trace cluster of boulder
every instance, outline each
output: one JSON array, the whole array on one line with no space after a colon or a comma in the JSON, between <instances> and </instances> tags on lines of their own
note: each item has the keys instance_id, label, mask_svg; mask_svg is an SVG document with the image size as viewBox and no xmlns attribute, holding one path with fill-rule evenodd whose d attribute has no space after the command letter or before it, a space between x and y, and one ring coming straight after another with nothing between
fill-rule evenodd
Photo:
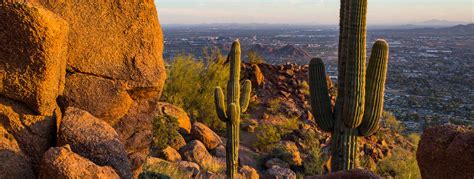
<instances>
[{"instance_id":1,"label":"cluster of boulder","mask_svg":"<svg viewBox=\"0 0 474 179\"><path fill-rule=\"evenodd\" d=\"M226 167L225 158L226 153L225 148L224 139L222 138L207 126L199 122L192 123L191 133L182 131L178 137L180 142L174 142L160 151L153 151L151 155L147 160L145 164L144 175L164 175L177 177L176 174L169 173L169 171L159 167L165 165L178 170L182 170L181 174L187 177L200 178L225 178L224 172ZM258 178L257 170L252 167L243 164L240 168L240 173L243 177Z\"/></svg>"},{"instance_id":2,"label":"cluster of boulder","mask_svg":"<svg viewBox=\"0 0 474 179\"><path fill-rule=\"evenodd\" d=\"M0 178L131 178L136 175L145 161L152 138L152 128L151 121L155 116L173 112L173 108L158 102L166 77L164 63L162 58L163 46L163 38L154 2L141 0L121 1L89 1L69 0L59 1L37 0L31 1L9 0L0 2L0 92L0 160Z\"/></svg>"}]
</instances>

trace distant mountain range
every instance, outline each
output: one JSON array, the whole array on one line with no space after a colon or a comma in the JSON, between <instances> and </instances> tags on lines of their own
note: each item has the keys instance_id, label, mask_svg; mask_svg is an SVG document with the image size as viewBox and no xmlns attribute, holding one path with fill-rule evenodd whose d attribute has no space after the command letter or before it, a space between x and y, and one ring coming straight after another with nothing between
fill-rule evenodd
<instances>
[{"instance_id":1,"label":"distant mountain range","mask_svg":"<svg viewBox=\"0 0 474 179\"><path fill-rule=\"evenodd\" d=\"M388 30L391 31L397 31L415 33L435 34L439 34L440 35L445 34L449 34L468 35L474 35L474 23L470 23L472 24L461 25L457 25L449 27L436 28L432 27L419 28L405 29L398 29Z\"/></svg>"},{"instance_id":2,"label":"distant mountain range","mask_svg":"<svg viewBox=\"0 0 474 179\"><path fill-rule=\"evenodd\" d=\"M261 44L257 44L248 49L248 51L252 50L256 52L267 59L307 59L311 58L311 56L309 52L302 48L294 45L289 44L280 48L274 48L269 46L265 46Z\"/></svg>"},{"instance_id":3,"label":"distant mountain range","mask_svg":"<svg viewBox=\"0 0 474 179\"><path fill-rule=\"evenodd\" d=\"M423 26L432 26L436 27L436 26L440 27L444 26L446 27L453 26L461 24L467 24L467 22L457 21L452 21L436 19L432 19L432 20L422 22L414 24L414 25Z\"/></svg>"}]
</instances>

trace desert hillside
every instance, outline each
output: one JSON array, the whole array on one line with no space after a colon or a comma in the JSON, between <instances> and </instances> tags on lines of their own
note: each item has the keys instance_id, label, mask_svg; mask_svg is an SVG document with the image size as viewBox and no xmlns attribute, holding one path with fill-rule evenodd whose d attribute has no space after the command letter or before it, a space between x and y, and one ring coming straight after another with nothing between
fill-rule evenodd
<instances>
[{"instance_id":1,"label":"desert hillside","mask_svg":"<svg viewBox=\"0 0 474 179\"><path fill-rule=\"evenodd\" d=\"M272 65L254 53L245 57L239 39L234 40L224 55L221 49L205 49L203 58L183 53L165 62L163 58L164 39L154 0L98 1L0 0L0 178L200 178L376 178L471 178L474 174L474 128L464 126L446 125L427 128L423 134L412 133L392 114L384 109L384 93L389 57L389 44L384 40L376 40L368 59L366 59L366 22L367 0L341 1L341 28L339 62L340 69L337 81L333 81L325 72L325 65L321 59L314 58L305 65L292 64ZM290 58L296 56L306 59L310 54L290 44L276 51Z\"/></svg>"}]
</instances>

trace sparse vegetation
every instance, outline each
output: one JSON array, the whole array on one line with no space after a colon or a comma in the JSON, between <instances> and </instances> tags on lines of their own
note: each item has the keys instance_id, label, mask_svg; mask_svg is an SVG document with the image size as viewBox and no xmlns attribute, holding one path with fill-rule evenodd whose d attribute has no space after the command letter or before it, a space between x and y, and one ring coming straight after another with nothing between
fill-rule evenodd
<instances>
[{"instance_id":1,"label":"sparse vegetation","mask_svg":"<svg viewBox=\"0 0 474 179\"><path fill-rule=\"evenodd\" d=\"M263 152L268 152L272 150L281 139L283 136L289 133L298 128L298 117L294 117L296 118L292 118L286 119L284 123L278 124L262 124L258 126L256 130L257 132L257 141L253 144L255 148Z\"/></svg>"},{"instance_id":2,"label":"sparse vegetation","mask_svg":"<svg viewBox=\"0 0 474 179\"><path fill-rule=\"evenodd\" d=\"M303 142L306 147L308 148L303 151L307 154L307 157L304 159L303 164L304 174L313 176L314 175L322 175L324 171L324 162L327 161L328 157L321 154L320 142L320 137L317 133L312 130L306 130L304 134L304 138Z\"/></svg>"},{"instance_id":3,"label":"sparse vegetation","mask_svg":"<svg viewBox=\"0 0 474 179\"><path fill-rule=\"evenodd\" d=\"M401 121L397 120L397 118L390 112L385 111L382 113L381 122L382 127L391 129L392 130L400 133L404 131L405 129L405 128Z\"/></svg>"},{"instance_id":4,"label":"sparse vegetation","mask_svg":"<svg viewBox=\"0 0 474 179\"><path fill-rule=\"evenodd\" d=\"M250 64L260 64L265 62L264 58L254 50L249 50L247 54L247 58Z\"/></svg>"},{"instance_id":5,"label":"sparse vegetation","mask_svg":"<svg viewBox=\"0 0 474 179\"><path fill-rule=\"evenodd\" d=\"M309 96L310 94L310 89L309 89L310 87L307 81L302 81L304 82L300 83L300 88L303 95Z\"/></svg>"},{"instance_id":6,"label":"sparse vegetation","mask_svg":"<svg viewBox=\"0 0 474 179\"><path fill-rule=\"evenodd\" d=\"M268 111L272 114L276 114L280 112L281 106L281 99L279 98L275 98L271 100L270 100L267 105L268 105L267 111Z\"/></svg>"},{"instance_id":7,"label":"sparse vegetation","mask_svg":"<svg viewBox=\"0 0 474 179\"><path fill-rule=\"evenodd\" d=\"M280 140L281 138L281 134L279 131L276 126L269 124L261 124L257 129L257 141L253 144L255 148L261 151L266 152L270 151Z\"/></svg>"},{"instance_id":8,"label":"sparse vegetation","mask_svg":"<svg viewBox=\"0 0 474 179\"><path fill-rule=\"evenodd\" d=\"M392 150L392 155L382 160L377 163L377 168L376 173L382 176L386 177L391 176L396 178L405 179L416 179L421 178L420 172L417 164L415 152L409 151L400 147L396 147L396 148Z\"/></svg>"},{"instance_id":9,"label":"sparse vegetation","mask_svg":"<svg viewBox=\"0 0 474 179\"><path fill-rule=\"evenodd\" d=\"M179 130L179 124L176 118L166 115L162 116L155 117L153 121L153 149L155 150L159 150L163 149L167 146L169 145L176 140L179 135L178 128Z\"/></svg>"},{"instance_id":10,"label":"sparse vegetation","mask_svg":"<svg viewBox=\"0 0 474 179\"><path fill-rule=\"evenodd\" d=\"M217 48L209 51L206 49L205 58L198 61L189 55L180 55L173 59L173 61L168 69L168 79L166 83L162 97L162 100L181 107L186 110L193 120L197 120L202 122L214 129L218 130L223 128L224 124L218 120L217 115L214 109L214 88L217 86L226 86L226 81L229 79L228 66L224 64L225 58Z\"/></svg>"},{"instance_id":11,"label":"sparse vegetation","mask_svg":"<svg viewBox=\"0 0 474 179\"><path fill-rule=\"evenodd\" d=\"M307 158L303 161L304 174L313 176L316 175L322 175L324 170L324 168L323 166L325 161L321 155L319 147L311 147L309 150Z\"/></svg>"},{"instance_id":12,"label":"sparse vegetation","mask_svg":"<svg viewBox=\"0 0 474 179\"><path fill-rule=\"evenodd\" d=\"M174 163L170 163L166 161L160 159L159 163L157 163L152 165L146 164L142 167L144 172L140 174L138 178L141 179L157 179L157 178L161 179L182 178L188 178L189 176L175 165Z\"/></svg>"}]
</instances>

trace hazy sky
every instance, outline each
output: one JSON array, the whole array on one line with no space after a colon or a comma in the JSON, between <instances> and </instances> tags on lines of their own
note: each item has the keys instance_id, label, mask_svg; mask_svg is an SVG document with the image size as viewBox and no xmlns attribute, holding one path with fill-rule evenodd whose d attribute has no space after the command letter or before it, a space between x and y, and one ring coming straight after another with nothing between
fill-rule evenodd
<instances>
[{"instance_id":1,"label":"hazy sky","mask_svg":"<svg viewBox=\"0 0 474 179\"><path fill-rule=\"evenodd\" d=\"M212 23L272 23L295 24L338 24L339 0L155 0L157 5L161 23L166 24L189 24ZM424 21L434 19L440 19L454 21L472 22L474 18L474 0L369 0L369 9L368 24L403 24Z\"/></svg>"}]
</instances>

